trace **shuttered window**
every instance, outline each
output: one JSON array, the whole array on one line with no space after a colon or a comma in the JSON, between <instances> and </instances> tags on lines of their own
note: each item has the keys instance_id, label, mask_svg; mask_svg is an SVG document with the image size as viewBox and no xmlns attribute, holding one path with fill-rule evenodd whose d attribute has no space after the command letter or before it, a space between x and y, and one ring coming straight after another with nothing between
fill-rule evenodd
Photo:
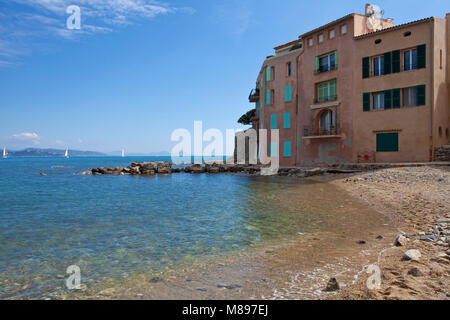
<instances>
[{"instance_id":1,"label":"shuttered window","mask_svg":"<svg viewBox=\"0 0 450 320\"><path fill-rule=\"evenodd\" d=\"M277 129L277 115L275 114L271 114L270 119L270 128L273 129Z\"/></svg>"},{"instance_id":2,"label":"shuttered window","mask_svg":"<svg viewBox=\"0 0 450 320\"><path fill-rule=\"evenodd\" d=\"M392 72L395 73L399 73L401 70L401 54L400 50L397 50L392 52Z\"/></svg>"},{"instance_id":3,"label":"shuttered window","mask_svg":"<svg viewBox=\"0 0 450 320\"><path fill-rule=\"evenodd\" d=\"M270 81L271 79L271 69L268 65L266 68L266 81Z\"/></svg>"},{"instance_id":4,"label":"shuttered window","mask_svg":"<svg viewBox=\"0 0 450 320\"><path fill-rule=\"evenodd\" d=\"M337 93L336 80L332 80L330 81L322 82L317 85L318 97L317 102L322 102L329 101L337 99Z\"/></svg>"},{"instance_id":5,"label":"shuttered window","mask_svg":"<svg viewBox=\"0 0 450 320\"><path fill-rule=\"evenodd\" d=\"M376 135L376 151L379 152L398 152L399 150L399 146L398 133L381 133Z\"/></svg>"},{"instance_id":6,"label":"shuttered window","mask_svg":"<svg viewBox=\"0 0 450 320\"><path fill-rule=\"evenodd\" d=\"M292 100L292 89L290 85L289 85L285 87L285 102L291 102Z\"/></svg>"},{"instance_id":7,"label":"shuttered window","mask_svg":"<svg viewBox=\"0 0 450 320\"><path fill-rule=\"evenodd\" d=\"M291 157L291 142L289 141L285 141L284 144L284 157Z\"/></svg>"},{"instance_id":8,"label":"shuttered window","mask_svg":"<svg viewBox=\"0 0 450 320\"><path fill-rule=\"evenodd\" d=\"M266 90L266 105L270 105L271 103L271 90Z\"/></svg>"},{"instance_id":9,"label":"shuttered window","mask_svg":"<svg viewBox=\"0 0 450 320\"><path fill-rule=\"evenodd\" d=\"M363 96L363 110L364 112L369 111L370 111L370 107L371 93L364 93Z\"/></svg>"},{"instance_id":10,"label":"shuttered window","mask_svg":"<svg viewBox=\"0 0 450 320\"><path fill-rule=\"evenodd\" d=\"M284 112L283 115L283 128L285 129L289 129L291 127L290 124L290 112Z\"/></svg>"},{"instance_id":11,"label":"shuttered window","mask_svg":"<svg viewBox=\"0 0 450 320\"><path fill-rule=\"evenodd\" d=\"M416 90L417 92L417 106L422 106L426 105L426 86L424 85L419 85Z\"/></svg>"},{"instance_id":12,"label":"shuttered window","mask_svg":"<svg viewBox=\"0 0 450 320\"><path fill-rule=\"evenodd\" d=\"M392 107L392 90L387 90L384 92L385 102L385 109L391 109Z\"/></svg>"},{"instance_id":13,"label":"shuttered window","mask_svg":"<svg viewBox=\"0 0 450 320\"><path fill-rule=\"evenodd\" d=\"M370 57L366 57L362 59L362 65L363 75L363 79L371 77L370 76Z\"/></svg>"},{"instance_id":14,"label":"shuttered window","mask_svg":"<svg viewBox=\"0 0 450 320\"><path fill-rule=\"evenodd\" d=\"M421 68L425 68L426 66L426 46L425 44L423 45L418 46L417 51L417 65L419 69Z\"/></svg>"},{"instance_id":15,"label":"shuttered window","mask_svg":"<svg viewBox=\"0 0 450 320\"><path fill-rule=\"evenodd\" d=\"M392 91L393 95L393 108L400 108L401 106L401 89L395 89Z\"/></svg>"},{"instance_id":16,"label":"shuttered window","mask_svg":"<svg viewBox=\"0 0 450 320\"><path fill-rule=\"evenodd\" d=\"M388 52L384 54L384 74L386 75L391 74L392 70L392 53L390 52Z\"/></svg>"}]
</instances>

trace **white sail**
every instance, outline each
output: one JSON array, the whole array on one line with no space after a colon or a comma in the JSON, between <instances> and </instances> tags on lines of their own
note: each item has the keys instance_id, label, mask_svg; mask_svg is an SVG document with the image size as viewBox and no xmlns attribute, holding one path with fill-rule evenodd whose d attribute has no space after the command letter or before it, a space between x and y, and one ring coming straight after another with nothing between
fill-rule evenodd
<instances>
[{"instance_id":1,"label":"white sail","mask_svg":"<svg viewBox=\"0 0 450 320\"><path fill-rule=\"evenodd\" d=\"M65 152L65 153L64 157L67 158L69 158L69 154L68 147Z\"/></svg>"},{"instance_id":2,"label":"white sail","mask_svg":"<svg viewBox=\"0 0 450 320\"><path fill-rule=\"evenodd\" d=\"M126 150L122 149L122 157L125 157L125 151Z\"/></svg>"},{"instance_id":3,"label":"white sail","mask_svg":"<svg viewBox=\"0 0 450 320\"><path fill-rule=\"evenodd\" d=\"M6 148L3 148L3 158L7 158L7 153Z\"/></svg>"}]
</instances>

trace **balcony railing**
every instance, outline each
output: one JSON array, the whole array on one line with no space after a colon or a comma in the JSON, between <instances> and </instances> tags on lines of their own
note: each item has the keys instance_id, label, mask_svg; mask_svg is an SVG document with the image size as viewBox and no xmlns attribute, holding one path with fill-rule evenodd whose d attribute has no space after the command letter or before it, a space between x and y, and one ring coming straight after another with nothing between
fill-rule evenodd
<instances>
[{"instance_id":1,"label":"balcony railing","mask_svg":"<svg viewBox=\"0 0 450 320\"><path fill-rule=\"evenodd\" d=\"M249 96L249 101L251 102L255 102L259 101L260 97L260 89L252 89Z\"/></svg>"},{"instance_id":2,"label":"balcony railing","mask_svg":"<svg viewBox=\"0 0 450 320\"><path fill-rule=\"evenodd\" d=\"M336 126L331 126L328 128L322 128L306 127L304 128L304 132L303 136L306 137L311 137L332 136L336 136L340 134L340 132Z\"/></svg>"},{"instance_id":3,"label":"balcony railing","mask_svg":"<svg viewBox=\"0 0 450 320\"><path fill-rule=\"evenodd\" d=\"M406 72L409 71L417 70L418 69L418 65L416 63L412 63L405 66L403 63L400 67L400 72ZM370 77L378 77L383 76L385 75L384 70L380 70L376 72L372 69L370 72ZM393 65L391 68L391 73L389 74L393 74L400 73L398 72L393 73ZM406 67L407 69L404 68Z\"/></svg>"},{"instance_id":4,"label":"balcony railing","mask_svg":"<svg viewBox=\"0 0 450 320\"><path fill-rule=\"evenodd\" d=\"M322 73L330 71L337 70L338 66L336 63L335 65L327 66L320 66L318 70L317 68L314 72L316 74Z\"/></svg>"},{"instance_id":5,"label":"balcony railing","mask_svg":"<svg viewBox=\"0 0 450 320\"><path fill-rule=\"evenodd\" d=\"M321 97L318 98L314 101L317 103L321 103L331 101L337 100L337 95L329 95L331 96Z\"/></svg>"}]
</instances>

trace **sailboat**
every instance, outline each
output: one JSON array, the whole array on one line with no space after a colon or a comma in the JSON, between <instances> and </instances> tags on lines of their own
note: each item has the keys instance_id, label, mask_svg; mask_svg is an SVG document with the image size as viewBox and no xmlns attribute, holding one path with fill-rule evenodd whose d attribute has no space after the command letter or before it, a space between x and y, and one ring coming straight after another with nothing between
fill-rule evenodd
<instances>
[{"instance_id":1,"label":"sailboat","mask_svg":"<svg viewBox=\"0 0 450 320\"><path fill-rule=\"evenodd\" d=\"M69 158L69 152L67 147L66 149L64 157L66 158Z\"/></svg>"},{"instance_id":2,"label":"sailboat","mask_svg":"<svg viewBox=\"0 0 450 320\"><path fill-rule=\"evenodd\" d=\"M126 150L122 149L122 154L121 155L124 159L125 155L125 151Z\"/></svg>"},{"instance_id":3,"label":"sailboat","mask_svg":"<svg viewBox=\"0 0 450 320\"><path fill-rule=\"evenodd\" d=\"M3 147L3 158L6 159L8 154L5 147L4 149Z\"/></svg>"}]
</instances>

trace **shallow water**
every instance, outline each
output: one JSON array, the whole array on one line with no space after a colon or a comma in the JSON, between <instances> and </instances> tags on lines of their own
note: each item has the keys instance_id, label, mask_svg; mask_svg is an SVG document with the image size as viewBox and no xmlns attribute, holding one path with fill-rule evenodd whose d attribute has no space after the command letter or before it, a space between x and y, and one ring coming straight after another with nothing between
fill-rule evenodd
<instances>
[{"instance_id":1,"label":"shallow water","mask_svg":"<svg viewBox=\"0 0 450 320\"><path fill-rule=\"evenodd\" d=\"M120 286L123 281L139 274L156 275L185 266L191 266L202 260L244 252L284 239L336 229L336 203L325 200L327 190L298 179L259 177L236 175L205 175L175 174L168 176L145 177L127 176L85 176L76 174L93 167L127 166L131 161L149 161L157 158L104 158L14 158L0 161L0 255L0 298L57 298L67 292L65 284L67 266L74 265L80 266L83 288L91 294L106 284ZM299 186L305 186L304 193L298 191ZM352 220L348 213L344 218ZM48 176L39 176L42 171Z\"/></svg>"}]
</instances>

